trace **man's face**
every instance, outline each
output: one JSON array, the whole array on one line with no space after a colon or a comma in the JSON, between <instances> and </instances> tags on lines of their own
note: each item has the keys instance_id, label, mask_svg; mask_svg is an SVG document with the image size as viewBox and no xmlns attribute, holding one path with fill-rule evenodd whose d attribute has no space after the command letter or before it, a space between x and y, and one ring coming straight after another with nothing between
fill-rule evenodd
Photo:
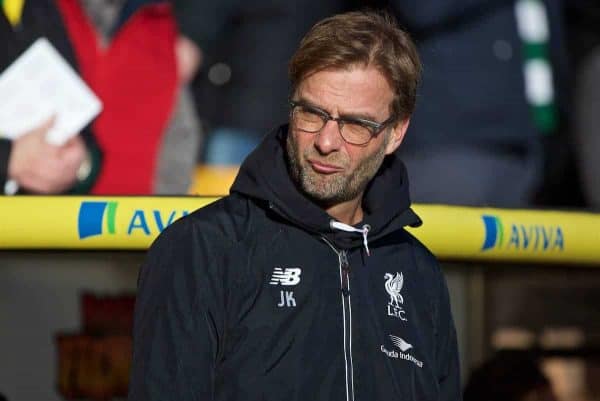
<instances>
[{"instance_id":1,"label":"man's face","mask_svg":"<svg viewBox=\"0 0 600 401\"><path fill-rule=\"evenodd\" d=\"M330 206L360 198L367 184L374 176L381 165L385 156L391 153L399 146L408 125L408 120L387 127L365 145L354 145L345 142L340 133L337 121L328 121L318 133L310 133L297 129L292 118L288 135L287 146L292 176L307 195L323 205ZM383 75L373 67L357 67L347 70L325 70L310 75L301 82L294 95L293 99L325 111L334 117L362 118L380 123L390 118L390 105L393 99L393 93Z\"/></svg>"}]
</instances>

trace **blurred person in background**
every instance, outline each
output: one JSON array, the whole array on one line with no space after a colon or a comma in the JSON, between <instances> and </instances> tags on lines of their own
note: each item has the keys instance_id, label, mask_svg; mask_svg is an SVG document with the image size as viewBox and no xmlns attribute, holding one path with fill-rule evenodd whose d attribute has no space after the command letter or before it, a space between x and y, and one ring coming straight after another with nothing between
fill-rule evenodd
<instances>
[{"instance_id":1,"label":"blurred person in background","mask_svg":"<svg viewBox=\"0 0 600 401\"><path fill-rule=\"evenodd\" d=\"M15 141L0 140L0 179L5 193L14 192L15 182L23 192L40 193L62 193L75 187L76 191L100 194L186 194L195 167L200 139L200 129L190 93L186 88L199 63L199 56L193 53L178 31L169 2L146 0L21 0L14 22L5 16L0 22L3 42L8 49L1 57L3 70L39 37L46 37L75 68L103 103L103 110L96 120L78 136L63 147L47 145L43 139L51 121ZM16 0L3 0L4 10ZM15 14L11 5L9 15ZM100 169L100 150L102 154L102 164Z\"/></svg>"},{"instance_id":2,"label":"blurred person in background","mask_svg":"<svg viewBox=\"0 0 600 401\"><path fill-rule=\"evenodd\" d=\"M51 119L13 141L0 136L0 195L9 195L20 193L45 194L76 193L84 193L90 190L97 176L101 163L100 153L89 126L85 128L81 133L62 146L51 145L44 139L55 119ZM0 40L2 47L0 54L0 74L40 37L46 37L73 68L77 69L78 65L66 32L63 27L62 21L53 1L49 0L24 1L4 0L0 2Z\"/></svg>"},{"instance_id":3,"label":"blurred person in background","mask_svg":"<svg viewBox=\"0 0 600 401\"><path fill-rule=\"evenodd\" d=\"M200 130L192 99L186 87L199 63L199 55L192 53L179 33L170 2L157 0L56 0L79 63L82 77L103 102L103 110L93 124L93 131L103 152L103 166L92 192L107 194L186 194L195 167L200 138Z\"/></svg>"},{"instance_id":4,"label":"blurred person in background","mask_svg":"<svg viewBox=\"0 0 600 401\"><path fill-rule=\"evenodd\" d=\"M211 128L203 162L211 164L239 164L271 122L285 118L284 102L287 86L283 79L285 63L300 32L324 13L353 8L386 7L396 15L404 27L414 35L424 60L424 77L415 114L412 118L411 131L401 155L407 164L414 190L413 197L417 202L524 207L539 203L552 203L557 196L567 203L573 195L566 176L570 154L570 138L564 135L568 112L565 103L569 90L565 52L561 0L409 0L298 2L199 2L176 0L176 6L183 31L204 51L204 70L195 85L200 107Z\"/></svg>"},{"instance_id":5,"label":"blurred person in background","mask_svg":"<svg viewBox=\"0 0 600 401\"><path fill-rule=\"evenodd\" d=\"M201 73L195 83L195 93L197 97L199 111L210 127L203 153L203 162L209 164L239 164L258 143L265 132L273 129L273 123L287 120L289 87L286 74L287 64L299 40L312 24L323 17L340 11L344 6L344 0L327 0L316 2L311 0L283 1L260 0L251 2L236 0L213 1L175 0L176 16L181 30L201 51L203 60Z\"/></svg>"},{"instance_id":6,"label":"blurred person in background","mask_svg":"<svg viewBox=\"0 0 600 401\"><path fill-rule=\"evenodd\" d=\"M558 401L550 382L541 370L536 360L526 354L516 351L501 351L473 371L465 387L464 394L464 401Z\"/></svg>"},{"instance_id":7,"label":"blurred person in background","mask_svg":"<svg viewBox=\"0 0 600 401\"><path fill-rule=\"evenodd\" d=\"M406 143L400 151L409 171L412 199L417 202L520 207L532 205L546 168L558 163L553 154L544 160L544 138L557 134L566 113L563 103L565 63L560 0L389 0L387 4L399 18L401 24L415 36L423 61L422 85Z\"/></svg>"}]
</instances>

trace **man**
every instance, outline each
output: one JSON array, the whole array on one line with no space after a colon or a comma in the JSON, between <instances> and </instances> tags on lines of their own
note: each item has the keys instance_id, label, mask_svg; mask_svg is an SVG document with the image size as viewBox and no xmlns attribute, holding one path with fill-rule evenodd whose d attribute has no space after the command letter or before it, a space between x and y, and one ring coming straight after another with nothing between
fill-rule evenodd
<instances>
[{"instance_id":1,"label":"man","mask_svg":"<svg viewBox=\"0 0 600 401\"><path fill-rule=\"evenodd\" d=\"M290 123L269 135L245 161L229 195L172 225L153 245L141 270L135 320L133 361L129 400L460 400L456 339L444 278L433 256L402 227L421 223L411 209L405 170L394 154L403 139L414 104L420 66L413 42L387 17L371 13L345 13L324 20L311 29L290 62L290 76L292 85Z\"/></svg>"}]
</instances>

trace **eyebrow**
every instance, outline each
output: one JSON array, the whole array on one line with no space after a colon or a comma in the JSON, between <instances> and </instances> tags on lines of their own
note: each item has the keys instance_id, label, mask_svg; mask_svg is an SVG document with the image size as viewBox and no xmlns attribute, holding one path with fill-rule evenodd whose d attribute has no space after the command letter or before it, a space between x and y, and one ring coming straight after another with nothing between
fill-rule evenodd
<instances>
[{"instance_id":1,"label":"eyebrow","mask_svg":"<svg viewBox=\"0 0 600 401\"><path fill-rule=\"evenodd\" d=\"M370 114L352 113L340 113L339 118L346 120L361 122L361 121L374 123L379 124L376 117ZM304 98L300 97L297 103L310 107L327 114L331 116L331 113L321 107L310 101Z\"/></svg>"}]
</instances>

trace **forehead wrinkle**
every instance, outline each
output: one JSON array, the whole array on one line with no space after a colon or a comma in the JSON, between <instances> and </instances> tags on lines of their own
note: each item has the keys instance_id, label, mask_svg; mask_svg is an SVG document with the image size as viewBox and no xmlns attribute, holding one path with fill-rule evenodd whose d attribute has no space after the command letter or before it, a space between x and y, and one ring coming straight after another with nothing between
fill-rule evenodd
<instances>
[{"instance_id":1,"label":"forehead wrinkle","mask_svg":"<svg viewBox=\"0 0 600 401\"><path fill-rule=\"evenodd\" d=\"M356 68L349 70L323 70L309 76L299 84L297 91L297 95L312 105L325 111L334 117L342 116L375 120L385 117L374 115L377 111L373 109L373 102L368 102L367 99L362 97L364 92L356 89L361 86L366 86L368 91L374 91L382 94L391 93L388 82L381 76L382 80L372 80L373 77L368 74L350 77L346 77L331 75L331 79L316 81L313 78L321 73L325 73L346 72L350 73L354 70L360 70L374 72L381 75L379 71L371 67L367 68ZM386 112L389 111L389 104L382 105Z\"/></svg>"}]
</instances>

